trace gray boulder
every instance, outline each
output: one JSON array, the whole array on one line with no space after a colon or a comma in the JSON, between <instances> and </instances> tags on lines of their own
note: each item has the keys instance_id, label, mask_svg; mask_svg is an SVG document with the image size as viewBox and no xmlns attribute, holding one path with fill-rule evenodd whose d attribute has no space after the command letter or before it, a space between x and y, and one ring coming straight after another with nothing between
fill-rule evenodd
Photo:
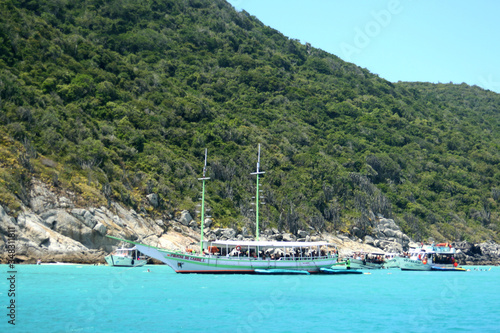
<instances>
[{"instance_id":1,"label":"gray boulder","mask_svg":"<svg viewBox=\"0 0 500 333\"><path fill-rule=\"evenodd\" d=\"M373 245L375 241L372 236L367 235L366 237L365 235L365 240L364 242L369 245Z\"/></svg>"},{"instance_id":2,"label":"gray boulder","mask_svg":"<svg viewBox=\"0 0 500 333\"><path fill-rule=\"evenodd\" d=\"M304 238L308 236L309 234L309 233L303 230L299 230L297 233L297 236L300 238Z\"/></svg>"},{"instance_id":3,"label":"gray boulder","mask_svg":"<svg viewBox=\"0 0 500 333\"><path fill-rule=\"evenodd\" d=\"M185 211L182 211L180 216L179 221L182 225L187 226L188 226L191 221L193 220L190 214L187 210L183 210Z\"/></svg>"},{"instance_id":4,"label":"gray boulder","mask_svg":"<svg viewBox=\"0 0 500 333\"><path fill-rule=\"evenodd\" d=\"M97 231L100 235L105 236L107 232L107 227L100 223L97 223L93 229L93 230Z\"/></svg>"},{"instance_id":5,"label":"gray boulder","mask_svg":"<svg viewBox=\"0 0 500 333\"><path fill-rule=\"evenodd\" d=\"M405 251L409 249L410 238L404 234L392 219L388 219L378 216L378 218L375 222L373 230L372 230L374 238L372 237L368 238L368 242L365 236L365 243L372 245L381 249L387 252L399 252ZM398 249L402 249L401 251Z\"/></svg>"},{"instance_id":6,"label":"gray boulder","mask_svg":"<svg viewBox=\"0 0 500 333\"><path fill-rule=\"evenodd\" d=\"M146 196L150 204L155 208L157 208L159 205L159 198L157 194L155 193L153 193Z\"/></svg>"},{"instance_id":7,"label":"gray boulder","mask_svg":"<svg viewBox=\"0 0 500 333\"><path fill-rule=\"evenodd\" d=\"M226 237L224 238L230 239L234 238L236 235L236 231L234 229L230 228L225 228L227 229L221 229L221 237Z\"/></svg>"},{"instance_id":8,"label":"gray boulder","mask_svg":"<svg viewBox=\"0 0 500 333\"><path fill-rule=\"evenodd\" d=\"M88 210L84 209L72 209L70 213L79 220L85 225L90 228L94 228L97 223L98 223L95 219L94 217Z\"/></svg>"}]
</instances>

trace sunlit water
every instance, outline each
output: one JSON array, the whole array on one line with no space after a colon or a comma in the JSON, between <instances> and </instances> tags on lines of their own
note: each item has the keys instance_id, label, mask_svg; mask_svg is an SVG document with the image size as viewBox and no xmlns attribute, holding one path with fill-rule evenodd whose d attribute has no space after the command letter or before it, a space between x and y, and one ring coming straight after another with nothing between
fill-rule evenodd
<instances>
[{"instance_id":1,"label":"sunlit water","mask_svg":"<svg viewBox=\"0 0 500 333\"><path fill-rule=\"evenodd\" d=\"M16 326L8 325L9 283L6 265L1 265L0 300L2 309L0 332L261 332L447 332L500 332L500 267L479 267L482 271L470 267L470 272L403 272L399 270L374 270L362 275L339 275L281 276L176 274L167 266L147 266L140 268L118 268L103 266L71 265L16 265Z\"/></svg>"}]
</instances>

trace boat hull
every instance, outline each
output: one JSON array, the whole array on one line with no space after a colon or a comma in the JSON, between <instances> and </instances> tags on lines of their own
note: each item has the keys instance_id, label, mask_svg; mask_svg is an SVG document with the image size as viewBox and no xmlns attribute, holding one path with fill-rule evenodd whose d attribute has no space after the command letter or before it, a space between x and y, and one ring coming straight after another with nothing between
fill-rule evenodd
<instances>
[{"instance_id":1,"label":"boat hull","mask_svg":"<svg viewBox=\"0 0 500 333\"><path fill-rule=\"evenodd\" d=\"M242 257L200 256L175 252L156 248L144 245L136 244L136 246L140 252L150 257L157 259L166 264L178 273L202 273L215 274L219 273L226 274L254 274L256 269L263 270L267 270L278 269L285 270L306 271L310 273L319 273L320 268L328 268L336 262L336 257L308 258L294 260L290 259L283 260L257 259Z\"/></svg>"},{"instance_id":2,"label":"boat hull","mask_svg":"<svg viewBox=\"0 0 500 333\"><path fill-rule=\"evenodd\" d=\"M400 266L401 270L410 271L430 271L432 267L432 265L429 261L425 264L420 260L415 260L407 258L400 258Z\"/></svg>"},{"instance_id":3,"label":"boat hull","mask_svg":"<svg viewBox=\"0 0 500 333\"><path fill-rule=\"evenodd\" d=\"M366 261L359 259L349 259L351 269L380 269L382 268L382 264L374 263Z\"/></svg>"},{"instance_id":4,"label":"boat hull","mask_svg":"<svg viewBox=\"0 0 500 333\"><path fill-rule=\"evenodd\" d=\"M307 275L311 274L307 271L299 270L295 270L275 269L255 269L255 273L257 274L274 275L281 275L300 274Z\"/></svg>"}]
</instances>

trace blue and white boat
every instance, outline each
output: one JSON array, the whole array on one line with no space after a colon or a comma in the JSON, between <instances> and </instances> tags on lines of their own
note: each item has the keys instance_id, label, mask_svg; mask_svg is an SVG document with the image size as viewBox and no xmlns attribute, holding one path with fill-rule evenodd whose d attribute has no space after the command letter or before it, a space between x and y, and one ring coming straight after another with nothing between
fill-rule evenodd
<instances>
[{"instance_id":1,"label":"blue and white boat","mask_svg":"<svg viewBox=\"0 0 500 333\"><path fill-rule=\"evenodd\" d=\"M456 249L452 247L450 243L440 243L435 245L433 244L410 249L410 254L409 258L403 257L399 258L401 270L426 271L436 270L437 271L461 271L466 269L458 267L458 263L455 258L456 253Z\"/></svg>"},{"instance_id":2,"label":"blue and white boat","mask_svg":"<svg viewBox=\"0 0 500 333\"><path fill-rule=\"evenodd\" d=\"M140 267L144 266L147 262L147 257L141 256L136 246L131 248L120 248L116 250L109 255L105 256L105 260L109 266L120 267Z\"/></svg>"}]
</instances>

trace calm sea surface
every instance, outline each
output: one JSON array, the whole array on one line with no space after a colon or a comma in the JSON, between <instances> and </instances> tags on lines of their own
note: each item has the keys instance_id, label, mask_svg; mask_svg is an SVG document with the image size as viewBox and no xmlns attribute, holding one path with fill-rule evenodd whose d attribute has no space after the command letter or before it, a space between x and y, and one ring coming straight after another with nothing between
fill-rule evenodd
<instances>
[{"instance_id":1,"label":"calm sea surface","mask_svg":"<svg viewBox=\"0 0 500 333\"><path fill-rule=\"evenodd\" d=\"M0 289L1 322L0 332L246 332L476 332L500 332L500 268L478 267L484 271L477 271L473 266L469 272L403 272L399 270L377 270L361 275L260 276L248 275L176 275L169 267L156 265L139 268L118 268L103 266L71 265L16 265L16 326L8 324L9 286L7 265L0 265L1 276Z\"/></svg>"}]
</instances>

